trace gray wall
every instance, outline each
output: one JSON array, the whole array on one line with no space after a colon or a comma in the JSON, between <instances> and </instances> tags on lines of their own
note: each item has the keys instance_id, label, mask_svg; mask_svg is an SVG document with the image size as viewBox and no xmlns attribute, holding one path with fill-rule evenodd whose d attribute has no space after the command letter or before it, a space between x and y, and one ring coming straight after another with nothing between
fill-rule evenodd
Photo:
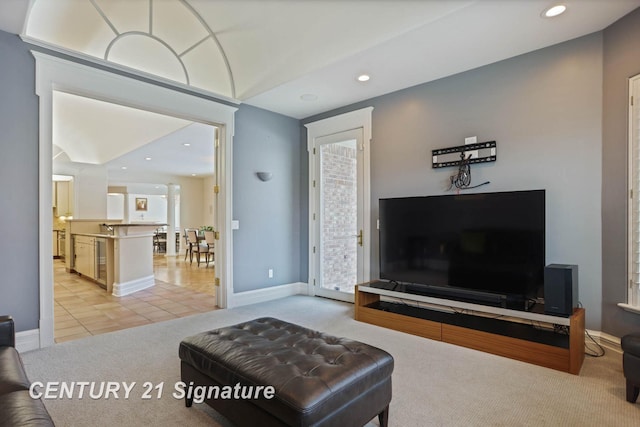
<instances>
[{"instance_id":1,"label":"gray wall","mask_svg":"<svg viewBox=\"0 0 640 427\"><path fill-rule=\"evenodd\" d=\"M242 104L236 114L235 130L233 151L234 219L239 220L240 229L234 231L234 292L241 292L301 281L300 270L301 250L300 203L302 178L299 162L301 146L298 120ZM273 179L263 183L255 174L260 171L273 172ZM273 278L268 278L268 269L273 269Z\"/></svg>"},{"instance_id":2,"label":"gray wall","mask_svg":"<svg viewBox=\"0 0 640 427\"><path fill-rule=\"evenodd\" d=\"M471 191L481 192L538 189L547 189L547 230L546 263L571 263L580 265L580 300L586 308L588 328L601 329L601 175L602 147L601 143L602 91L602 34L598 33L433 82L417 86L304 120L308 122L366 106L373 106L373 140L371 146L371 176L373 225L377 217L379 197L445 194L453 169L432 170L430 150L463 144L466 136L477 136L479 141L497 140L497 163L472 166L472 185L489 180L491 184ZM373 244L371 261L373 278L378 274L378 250L377 231L372 228Z\"/></svg>"},{"instance_id":3,"label":"gray wall","mask_svg":"<svg viewBox=\"0 0 640 427\"><path fill-rule=\"evenodd\" d=\"M627 269L627 153L628 127L628 78L640 73L640 8L636 10L604 30L604 64L603 135L602 230L603 252L603 309L602 330L619 337L631 331L638 331L640 326L640 315L629 313L617 307L617 303L627 301L626 275Z\"/></svg>"},{"instance_id":4,"label":"gray wall","mask_svg":"<svg viewBox=\"0 0 640 427\"><path fill-rule=\"evenodd\" d=\"M0 144L3 153L0 157L1 206L0 237L0 313L13 315L18 330L38 329L39 309L38 216L38 101L34 90L35 78L34 58L17 36L0 31Z\"/></svg>"}]
</instances>

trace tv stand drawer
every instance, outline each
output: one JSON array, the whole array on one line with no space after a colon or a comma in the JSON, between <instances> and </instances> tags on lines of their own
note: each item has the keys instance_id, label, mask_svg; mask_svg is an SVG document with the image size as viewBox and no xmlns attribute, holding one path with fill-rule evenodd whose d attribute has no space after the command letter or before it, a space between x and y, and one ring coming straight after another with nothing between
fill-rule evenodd
<instances>
[{"instance_id":1,"label":"tv stand drawer","mask_svg":"<svg viewBox=\"0 0 640 427\"><path fill-rule=\"evenodd\" d=\"M442 341L449 343L517 360L566 372L569 372L569 349L547 345L521 339L498 335L452 325L442 324Z\"/></svg>"},{"instance_id":2,"label":"tv stand drawer","mask_svg":"<svg viewBox=\"0 0 640 427\"><path fill-rule=\"evenodd\" d=\"M376 308L362 307L358 311L357 320L379 326L435 340L442 340L442 325L441 323L381 310Z\"/></svg>"}]
</instances>

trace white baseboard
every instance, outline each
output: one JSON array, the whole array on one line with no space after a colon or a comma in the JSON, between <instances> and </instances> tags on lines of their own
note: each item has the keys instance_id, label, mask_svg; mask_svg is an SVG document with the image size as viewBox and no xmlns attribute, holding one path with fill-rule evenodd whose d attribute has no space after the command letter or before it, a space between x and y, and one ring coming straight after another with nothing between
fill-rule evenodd
<instances>
[{"instance_id":1,"label":"white baseboard","mask_svg":"<svg viewBox=\"0 0 640 427\"><path fill-rule=\"evenodd\" d=\"M15 335L15 339L16 349L21 353L28 351L35 350L40 348L40 333L39 329L34 329L32 330L17 332Z\"/></svg>"},{"instance_id":2,"label":"white baseboard","mask_svg":"<svg viewBox=\"0 0 640 427\"><path fill-rule=\"evenodd\" d=\"M308 287L306 283L299 282L277 286L232 294L233 307L248 305L272 300L300 294L307 295L308 293Z\"/></svg>"},{"instance_id":3,"label":"white baseboard","mask_svg":"<svg viewBox=\"0 0 640 427\"><path fill-rule=\"evenodd\" d=\"M141 290L146 289L155 285L154 275L150 275L145 277L127 282L113 284L113 296L120 297L128 295Z\"/></svg>"},{"instance_id":4,"label":"white baseboard","mask_svg":"<svg viewBox=\"0 0 640 427\"><path fill-rule=\"evenodd\" d=\"M599 344L600 344L612 350L622 353L621 344L621 339L615 336L599 331L586 330ZM589 339L587 336L585 341L588 346L589 343Z\"/></svg>"}]
</instances>

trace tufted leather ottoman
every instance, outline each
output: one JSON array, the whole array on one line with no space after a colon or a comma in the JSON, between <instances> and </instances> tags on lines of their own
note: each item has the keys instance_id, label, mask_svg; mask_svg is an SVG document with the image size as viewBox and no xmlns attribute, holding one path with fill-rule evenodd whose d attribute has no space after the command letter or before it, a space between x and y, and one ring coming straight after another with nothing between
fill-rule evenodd
<instances>
[{"instance_id":1,"label":"tufted leather ottoman","mask_svg":"<svg viewBox=\"0 0 640 427\"><path fill-rule=\"evenodd\" d=\"M269 385L275 387L275 397L268 399L263 396L257 399L224 399L212 397L203 400L238 426L362 426L377 415L381 426L387 426L389 404L391 400L391 376L394 365L393 357L384 351L366 344L344 338L339 338L273 318L260 318L233 326L217 329L186 338L180 343L181 377L185 384L210 388L240 384L244 386ZM191 406L194 397L185 394L186 406Z\"/></svg>"}]
</instances>

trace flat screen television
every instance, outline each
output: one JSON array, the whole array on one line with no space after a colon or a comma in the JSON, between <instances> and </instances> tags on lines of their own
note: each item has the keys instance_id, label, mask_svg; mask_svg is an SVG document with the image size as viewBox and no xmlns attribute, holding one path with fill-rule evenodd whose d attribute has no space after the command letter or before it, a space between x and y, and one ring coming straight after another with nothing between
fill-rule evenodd
<instances>
[{"instance_id":1,"label":"flat screen television","mask_svg":"<svg viewBox=\"0 0 640 427\"><path fill-rule=\"evenodd\" d=\"M379 199L380 278L403 285L403 289L439 297L526 310L535 298L542 297L545 259L545 190L520 191Z\"/></svg>"}]
</instances>

